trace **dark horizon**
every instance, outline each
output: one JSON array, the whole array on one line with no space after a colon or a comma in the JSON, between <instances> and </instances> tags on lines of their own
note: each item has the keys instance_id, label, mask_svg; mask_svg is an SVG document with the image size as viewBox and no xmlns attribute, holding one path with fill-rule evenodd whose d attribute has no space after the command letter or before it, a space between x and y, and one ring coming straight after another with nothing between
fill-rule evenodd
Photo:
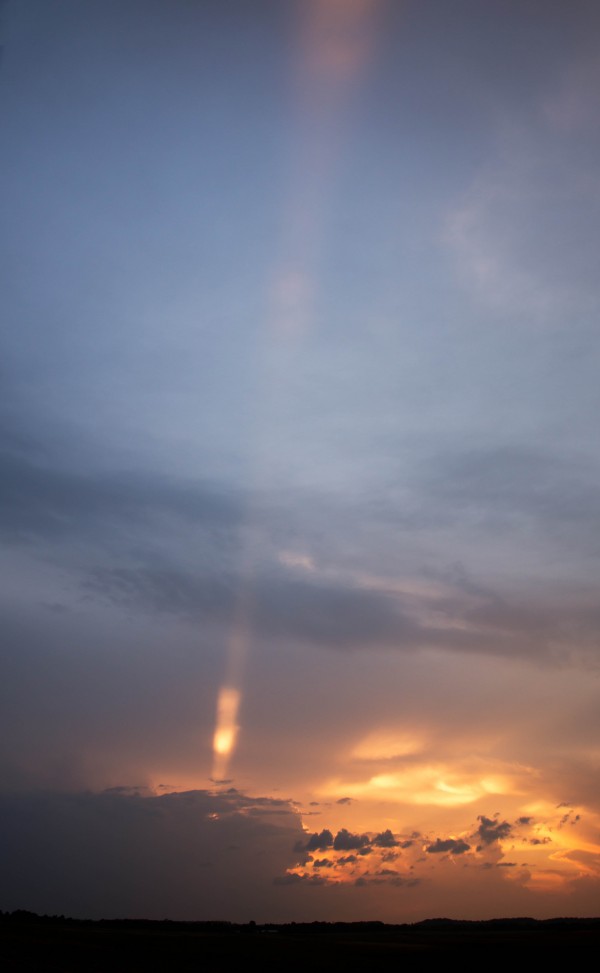
<instances>
[{"instance_id":1,"label":"dark horizon","mask_svg":"<svg viewBox=\"0 0 600 973\"><path fill-rule=\"evenodd\" d=\"M112 969L162 969L166 961L173 970L195 969L200 962L204 969L222 969L222 964L244 960L267 968L276 963L292 969L305 969L308 962L313 969L330 969L333 964L343 964L345 969L364 968L364 963L409 957L414 961L486 959L493 949L496 959L587 958L597 950L600 939L600 919L516 919L473 921L434 919L412 924L391 925L376 921L326 923L328 922L272 924L213 922L185 922L129 920L93 922L27 915L0 918L0 955L9 962L5 969L39 969L38 963L62 963L74 970L102 970L108 962Z\"/></svg>"}]
</instances>

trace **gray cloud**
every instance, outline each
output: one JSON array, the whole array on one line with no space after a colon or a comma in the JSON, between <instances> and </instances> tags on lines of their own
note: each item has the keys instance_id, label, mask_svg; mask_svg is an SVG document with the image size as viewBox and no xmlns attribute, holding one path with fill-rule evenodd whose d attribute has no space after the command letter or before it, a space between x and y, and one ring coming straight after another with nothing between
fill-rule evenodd
<instances>
[{"instance_id":1,"label":"gray cloud","mask_svg":"<svg viewBox=\"0 0 600 973\"><path fill-rule=\"evenodd\" d=\"M8 541L50 539L72 534L79 536L97 536L100 543L110 527L117 539L119 526L125 523L141 526L165 514L181 520L210 527L215 532L239 526L243 510L240 496L223 487L218 490L202 483L185 483L162 476L138 473L86 473L50 462L43 464L36 458L5 450L0 456L0 532Z\"/></svg>"},{"instance_id":2,"label":"gray cloud","mask_svg":"<svg viewBox=\"0 0 600 973\"><path fill-rule=\"evenodd\" d=\"M416 626L399 609L394 600L385 595L341 584L300 580L281 575L270 574L255 577L250 585L251 613L255 633L271 638L288 638L333 647L410 646L423 640ZM171 567L115 567L95 569L85 582L88 590L123 604L183 615L193 619L221 620L232 617L240 582L234 575L209 573L201 578Z\"/></svg>"},{"instance_id":3,"label":"gray cloud","mask_svg":"<svg viewBox=\"0 0 600 973\"><path fill-rule=\"evenodd\" d=\"M273 561L277 545L292 537L300 525L284 497L262 495L252 498L229 486L186 481L151 474L91 473L40 455L41 450L15 432L0 461L0 533L13 542L44 546L55 562L64 564L87 595L143 612L153 611L176 615L189 620L224 624L233 616L240 583L237 554L248 528L243 515L252 506L256 539L263 554L251 582L251 617L255 634L271 639L285 638L339 649L384 648L413 652L425 647L543 659L580 650L594 653L600 614L596 605L559 590L542 602L524 592L518 601L471 582L463 575L450 580L446 593L424 598L357 586L345 579L320 576L302 577ZM518 452L481 453L445 460L444 471L432 479L435 489L449 491L447 509L462 509L471 494L497 508L496 491L527 495L530 478L551 480L556 464L547 457ZM332 511L317 496L296 497L310 512L307 518L324 523L334 549L351 521L373 521L369 510ZM581 495L576 495L573 517L581 516ZM69 553L68 544L76 545L77 554Z\"/></svg>"}]
</instances>

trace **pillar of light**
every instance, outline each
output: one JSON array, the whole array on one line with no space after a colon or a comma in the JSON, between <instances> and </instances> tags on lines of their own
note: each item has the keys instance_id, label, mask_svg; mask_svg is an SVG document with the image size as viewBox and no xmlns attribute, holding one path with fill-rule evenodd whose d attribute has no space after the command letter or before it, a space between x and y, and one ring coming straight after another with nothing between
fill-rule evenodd
<instances>
[{"instance_id":1,"label":"pillar of light","mask_svg":"<svg viewBox=\"0 0 600 973\"><path fill-rule=\"evenodd\" d=\"M342 131L352 83L369 60L376 11L381 0L307 0L298 6L296 76L296 97L292 112L296 117L297 136L290 171L289 199L284 208L281 250L284 256L273 269L271 293L272 305L265 334L263 390L260 427L256 432L253 480L258 481L258 473L269 444L269 421L280 412L279 405L287 394L289 371L293 369L293 340L290 340L290 355L283 368L280 355L274 367L269 365L269 348L274 335L282 339L299 339L311 328L312 302L316 287L314 263L322 233L322 220L336 159L343 144ZM253 612L251 595L254 564L251 548L247 547L240 564L241 585L237 595L226 658L227 675L218 695L213 745L213 780L224 779L235 750L239 728L237 721L245 664L251 640ZM251 502L245 516L246 527L254 522Z\"/></svg>"}]
</instances>

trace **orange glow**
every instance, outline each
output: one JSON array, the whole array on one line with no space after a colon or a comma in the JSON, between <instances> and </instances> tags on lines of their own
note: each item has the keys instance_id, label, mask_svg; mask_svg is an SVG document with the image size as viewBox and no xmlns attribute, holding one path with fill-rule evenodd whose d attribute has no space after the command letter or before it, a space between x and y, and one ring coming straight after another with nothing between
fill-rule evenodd
<instances>
[{"instance_id":1,"label":"orange glow","mask_svg":"<svg viewBox=\"0 0 600 973\"><path fill-rule=\"evenodd\" d=\"M462 769L443 764L425 764L374 775L365 780L355 781L333 780L322 790L323 794L335 797L351 796L366 799L386 800L413 805L427 805L450 808L468 804L486 795L513 794L518 792L513 775L505 772L483 774L477 770Z\"/></svg>"},{"instance_id":2,"label":"orange glow","mask_svg":"<svg viewBox=\"0 0 600 973\"><path fill-rule=\"evenodd\" d=\"M538 869L530 874L525 884L529 890L539 892L557 892L562 890L568 880L568 876L556 870L545 869Z\"/></svg>"},{"instance_id":3,"label":"orange glow","mask_svg":"<svg viewBox=\"0 0 600 973\"><path fill-rule=\"evenodd\" d=\"M416 754L422 750L424 746L423 738L410 734L387 732L373 732L366 737L352 750L352 757L361 760L383 760Z\"/></svg>"}]
</instances>

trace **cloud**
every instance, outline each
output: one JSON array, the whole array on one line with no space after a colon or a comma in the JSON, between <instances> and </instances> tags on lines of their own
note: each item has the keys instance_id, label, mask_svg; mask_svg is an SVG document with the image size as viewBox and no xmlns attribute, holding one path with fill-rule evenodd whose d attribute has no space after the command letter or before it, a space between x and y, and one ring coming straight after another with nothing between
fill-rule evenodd
<instances>
[{"instance_id":1,"label":"cloud","mask_svg":"<svg viewBox=\"0 0 600 973\"><path fill-rule=\"evenodd\" d=\"M450 853L454 855L459 855L464 853L470 849L470 845L465 842L461 839L451 839L453 838L443 839L437 838L435 842L426 847L426 852L430 854L446 853Z\"/></svg>"},{"instance_id":2,"label":"cloud","mask_svg":"<svg viewBox=\"0 0 600 973\"><path fill-rule=\"evenodd\" d=\"M410 888L415 887L420 884L420 880L416 878L408 878L397 874L389 870L382 870L374 875L365 875L358 877L355 881L354 886L359 887L389 885L395 887L405 887Z\"/></svg>"},{"instance_id":3,"label":"cloud","mask_svg":"<svg viewBox=\"0 0 600 973\"><path fill-rule=\"evenodd\" d=\"M284 886L306 885L319 886L327 884L327 879L320 875L313 875L292 873L288 873L282 876L276 876L273 880L273 885Z\"/></svg>"},{"instance_id":4,"label":"cloud","mask_svg":"<svg viewBox=\"0 0 600 973\"><path fill-rule=\"evenodd\" d=\"M551 90L545 89L540 98L516 111L495 131L496 145L492 163L480 168L469 189L447 214L444 238L456 263L458 278L478 308L484 307L489 322L519 323L520 327L561 324L593 309L597 296L594 263L588 255L596 224L597 174L591 161L597 150L597 107L590 111L594 98L594 80L598 75L598 55L579 51L559 93L555 86L561 75L553 71Z\"/></svg>"},{"instance_id":5,"label":"cloud","mask_svg":"<svg viewBox=\"0 0 600 973\"><path fill-rule=\"evenodd\" d=\"M349 850L364 849L370 844L370 840L367 834L353 834L344 828L339 830L335 837L333 846L335 850Z\"/></svg>"},{"instance_id":6,"label":"cloud","mask_svg":"<svg viewBox=\"0 0 600 973\"><path fill-rule=\"evenodd\" d=\"M495 819L490 819L482 815L477 818L481 822L477 832L477 834L484 845L489 845L496 841L503 840L511 835L511 825L506 821L500 822Z\"/></svg>"},{"instance_id":7,"label":"cloud","mask_svg":"<svg viewBox=\"0 0 600 973\"><path fill-rule=\"evenodd\" d=\"M227 626L234 611L241 583L237 553L248 526L243 517L251 502L243 489L216 483L194 482L147 473L89 472L54 458L14 434L0 460L0 534L34 552L39 545L70 572L80 596L143 615L156 612L190 621ZM384 648L407 653L430 647L454 651L545 658L559 651L594 650L599 615L596 602L559 590L543 601L525 590L517 601L456 576L437 591L397 590L393 585L366 583L361 572L320 571L317 560L309 578L282 568L278 553L282 538L298 530L297 518L285 498L265 494L253 497L253 542L262 553L252 577L249 617L254 635L270 640L284 638L301 643L353 651ZM411 530L434 521L467 524L474 519L493 535L528 518L548 537L589 551L600 510L594 472L581 461L565 460L539 448L507 446L437 454L408 484L416 502L404 529ZM342 513L308 492L301 499L310 522L324 524L333 550L347 531L348 520L365 521L367 532L377 528L381 515L357 506ZM44 595L44 603L66 609L64 604Z\"/></svg>"},{"instance_id":8,"label":"cloud","mask_svg":"<svg viewBox=\"0 0 600 973\"><path fill-rule=\"evenodd\" d=\"M50 461L43 463L33 446L29 455L6 449L0 453L0 533L9 541L26 541L57 538L72 535L79 537L95 537L99 545L105 542L107 526L111 537L119 539L119 525L146 525L166 514L180 521L204 525L214 533L239 526L243 509L240 495L227 488L214 489L204 483L184 482L155 474L86 472Z\"/></svg>"},{"instance_id":9,"label":"cloud","mask_svg":"<svg viewBox=\"0 0 600 973\"><path fill-rule=\"evenodd\" d=\"M251 617L253 630L262 637L287 639L323 646L352 649L382 646L410 647L420 641L418 629L402 611L395 600L382 593L364 590L350 584L338 583L323 579L309 581L275 573L264 573L253 578L251 589ZM240 581L233 573L214 572L198 575L167 565L163 567L149 566L133 567L126 566L93 568L85 583L88 592L113 600L118 604L174 614L197 620L223 621L231 618Z\"/></svg>"},{"instance_id":10,"label":"cloud","mask_svg":"<svg viewBox=\"0 0 600 973\"><path fill-rule=\"evenodd\" d=\"M215 918L247 918L248 903L264 915L274 906L272 887L274 876L281 875L294 863L293 844L301 830L299 815L285 801L250 797L232 789L225 793L197 791L148 796L118 788L105 793L39 793L0 796L2 861L0 892L4 909L26 908L36 912L64 913L78 917Z\"/></svg>"},{"instance_id":11,"label":"cloud","mask_svg":"<svg viewBox=\"0 0 600 973\"><path fill-rule=\"evenodd\" d=\"M296 843L295 850L300 851L323 851L333 846L334 841L332 832L327 829L323 829L320 833L314 833L310 835L307 841L301 841Z\"/></svg>"},{"instance_id":12,"label":"cloud","mask_svg":"<svg viewBox=\"0 0 600 973\"><path fill-rule=\"evenodd\" d=\"M585 537L584 526L593 522L600 512L600 501L596 487L597 473L595 464L578 454L569 455L567 448L558 452L535 445L516 442L512 444L474 446L469 450L446 451L423 463L419 475L415 477L415 490L419 485L423 498L423 507L427 510L437 501L439 518L448 522L475 518L482 527L498 531L512 526L517 529L525 518L549 539L560 540L578 548L589 549L590 539Z\"/></svg>"},{"instance_id":13,"label":"cloud","mask_svg":"<svg viewBox=\"0 0 600 973\"><path fill-rule=\"evenodd\" d=\"M372 844L379 847L388 848L397 846L400 843L395 839L393 834L389 828L387 830L376 835L372 840Z\"/></svg>"},{"instance_id":14,"label":"cloud","mask_svg":"<svg viewBox=\"0 0 600 973\"><path fill-rule=\"evenodd\" d=\"M553 597L541 603L523 593L518 602L488 591L475 593L466 585L437 598L405 598L319 577L306 581L266 572L254 577L251 584L250 619L254 635L271 640L284 638L303 644L353 651L387 648L399 652L415 652L424 648L437 648L455 652L526 657L538 662L555 657L558 653L595 652L598 609L584 593L576 599L571 592L553 592ZM241 579L229 569L215 570L200 575L167 563L161 566L121 566L92 568L83 582L85 592L130 609L163 613L198 622L226 623L233 613ZM348 797L338 801L348 803Z\"/></svg>"}]
</instances>

